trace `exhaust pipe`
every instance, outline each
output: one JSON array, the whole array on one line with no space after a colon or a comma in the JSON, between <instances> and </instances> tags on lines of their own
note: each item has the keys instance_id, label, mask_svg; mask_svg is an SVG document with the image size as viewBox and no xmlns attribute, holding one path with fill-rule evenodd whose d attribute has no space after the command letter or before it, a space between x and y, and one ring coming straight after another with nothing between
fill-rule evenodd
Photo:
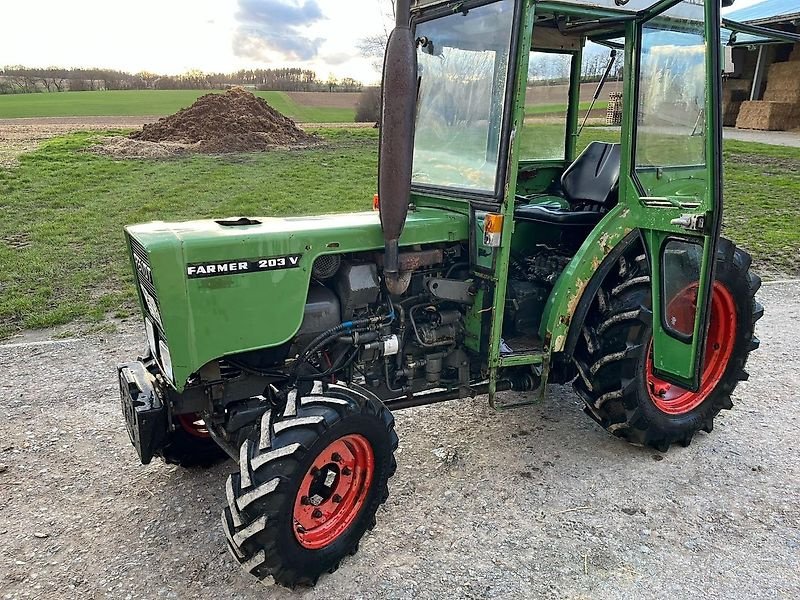
<instances>
[{"instance_id":1,"label":"exhaust pipe","mask_svg":"<svg viewBox=\"0 0 800 600\"><path fill-rule=\"evenodd\" d=\"M402 294L408 284L399 274L399 239L403 230L408 210L412 170L414 125L417 90L417 73L416 50L410 26L410 0L396 0L396 24L388 40L383 67L381 123L379 145L379 171L378 176L379 214L385 243L384 274L387 287L392 294Z\"/></svg>"}]
</instances>

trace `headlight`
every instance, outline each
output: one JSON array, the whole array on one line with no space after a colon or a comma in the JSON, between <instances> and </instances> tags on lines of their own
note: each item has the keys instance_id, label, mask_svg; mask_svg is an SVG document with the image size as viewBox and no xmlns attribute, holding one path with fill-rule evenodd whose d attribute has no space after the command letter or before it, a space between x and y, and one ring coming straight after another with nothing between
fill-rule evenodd
<instances>
[{"instance_id":1,"label":"headlight","mask_svg":"<svg viewBox=\"0 0 800 600\"><path fill-rule=\"evenodd\" d=\"M167 345L163 340L159 340L158 344L159 350L159 357L161 366L165 374L170 381L173 381L173 371L171 357Z\"/></svg>"},{"instance_id":2,"label":"headlight","mask_svg":"<svg viewBox=\"0 0 800 600\"><path fill-rule=\"evenodd\" d=\"M163 330L163 324L157 302L156 302L155 298L142 287L141 290L147 309L150 314Z\"/></svg>"},{"instance_id":3,"label":"headlight","mask_svg":"<svg viewBox=\"0 0 800 600\"><path fill-rule=\"evenodd\" d=\"M145 327L148 344L150 350L153 357L157 357L157 351L155 331L155 327L153 323L149 318L145 318Z\"/></svg>"}]
</instances>

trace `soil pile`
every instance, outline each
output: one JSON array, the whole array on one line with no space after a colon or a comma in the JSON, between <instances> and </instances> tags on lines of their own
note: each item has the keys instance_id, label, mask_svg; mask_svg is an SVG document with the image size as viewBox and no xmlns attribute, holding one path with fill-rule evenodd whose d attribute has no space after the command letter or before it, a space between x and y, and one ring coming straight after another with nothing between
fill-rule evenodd
<instances>
[{"instance_id":1,"label":"soil pile","mask_svg":"<svg viewBox=\"0 0 800 600\"><path fill-rule=\"evenodd\" d=\"M222 94L208 94L201 97L191 106L151 124L145 125L143 129L130 135L130 139L142 142L186 144L191 151L209 153L253 152L266 150L276 147L305 146L319 142L318 138L299 129L292 120L275 110L264 100L241 88L234 88Z\"/></svg>"}]
</instances>

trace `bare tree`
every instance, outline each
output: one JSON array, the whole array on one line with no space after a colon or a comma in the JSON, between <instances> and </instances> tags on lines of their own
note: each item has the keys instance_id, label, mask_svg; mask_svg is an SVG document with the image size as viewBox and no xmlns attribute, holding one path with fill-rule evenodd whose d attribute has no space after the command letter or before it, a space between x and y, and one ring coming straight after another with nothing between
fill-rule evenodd
<instances>
[{"instance_id":1,"label":"bare tree","mask_svg":"<svg viewBox=\"0 0 800 600\"><path fill-rule=\"evenodd\" d=\"M381 9L383 31L364 38L357 44L364 57L371 59L372 65L377 71L381 71L386 47L391 30L390 24L395 21L395 0L389 0L388 7L386 2Z\"/></svg>"}]
</instances>

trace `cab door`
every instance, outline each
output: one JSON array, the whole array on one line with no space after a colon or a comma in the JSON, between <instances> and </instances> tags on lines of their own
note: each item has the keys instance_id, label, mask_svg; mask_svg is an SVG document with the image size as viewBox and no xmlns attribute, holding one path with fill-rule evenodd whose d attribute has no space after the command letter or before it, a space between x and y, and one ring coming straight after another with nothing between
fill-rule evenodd
<instances>
[{"instance_id":1,"label":"cab door","mask_svg":"<svg viewBox=\"0 0 800 600\"><path fill-rule=\"evenodd\" d=\"M654 374L661 380L696 392L700 385L714 275L714 261L722 214L722 174L720 96L721 79L720 0L701 3L687 0L678 4L661 2L668 9L642 15L632 27L634 40L629 57L636 70L635 85L630 87L628 101L635 104L626 129L631 134L630 183L633 187L627 195L631 209L637 211L651 266L653 323L652 366Z\"/></svg>"}]
</instances>

